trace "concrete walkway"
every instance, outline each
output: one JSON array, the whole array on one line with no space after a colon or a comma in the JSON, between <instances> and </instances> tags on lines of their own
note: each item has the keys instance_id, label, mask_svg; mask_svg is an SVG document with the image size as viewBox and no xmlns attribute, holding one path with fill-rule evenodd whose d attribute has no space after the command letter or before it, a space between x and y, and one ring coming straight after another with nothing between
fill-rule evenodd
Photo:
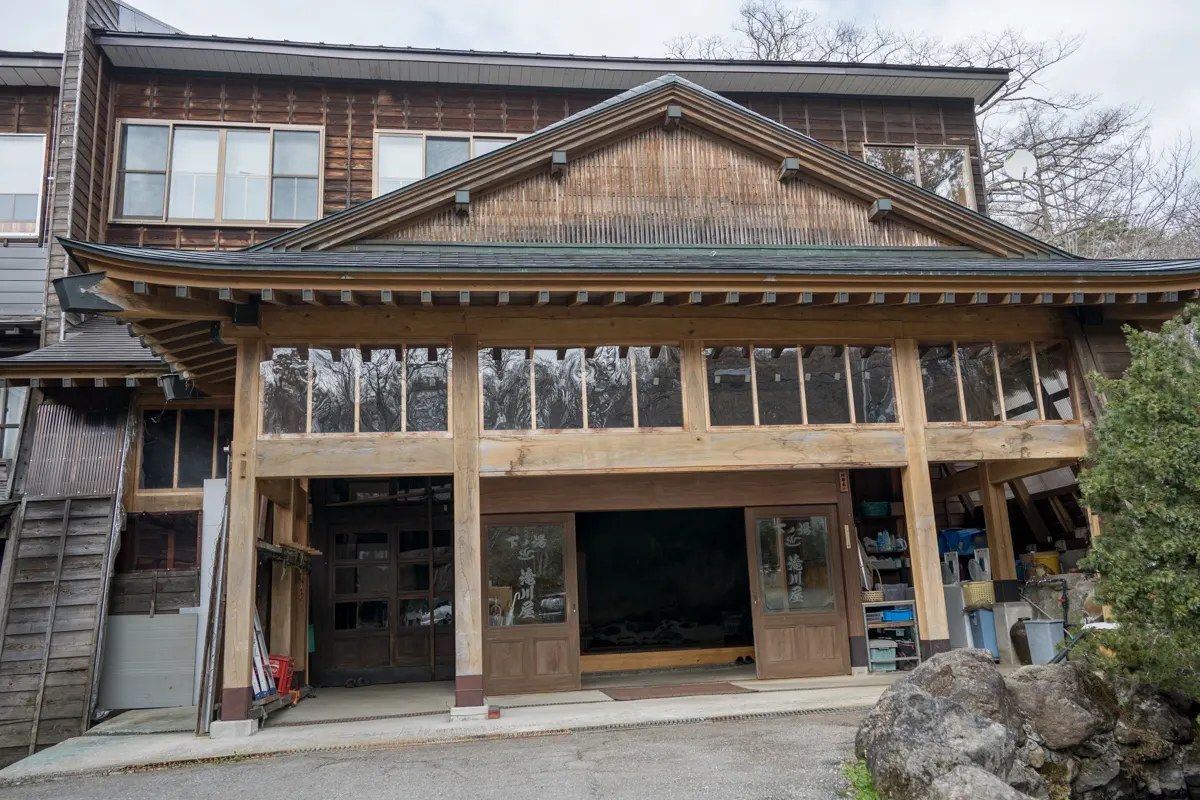
<instances>
[{"instance_id":1,"label":"concrete walkway","mask_svg":"<svg viewBox=\"0 0 1200 800\"><path fill-rule=\"evenodd\" d=\"M451 721L446 712L419 715L314 724L270 724L253 736L242 739L211 739L187 733L137 733L120 731L76 737L27 758L0 771L0 785L91 773L107 773L127 768L194 763L278 754L397 747L488 739L554 735L593 730L815 712L873 706L892 676L869 676L839 679L809 679L793 681L746 681L751 693L624 701L591 701L577 696L601 694L593 690L569 693L558 703L503 708L500 720ZM515 698L498 698L496 705L510 705ZM278 715L281 723L285 714L301 711L304 704ZM548 696L532 696L545 703Z\"/></svg>"}]
</instances>

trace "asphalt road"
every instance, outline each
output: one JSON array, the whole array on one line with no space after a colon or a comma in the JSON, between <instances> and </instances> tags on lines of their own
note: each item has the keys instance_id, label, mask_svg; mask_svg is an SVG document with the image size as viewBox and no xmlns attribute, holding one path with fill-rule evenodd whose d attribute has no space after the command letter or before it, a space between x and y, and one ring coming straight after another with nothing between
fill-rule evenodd
<instances>
[{"instance_id":1,"label":"asphalt road","mask_svg":"<svg viewBox=\"0 0 1200 800\"><path fill-rule=\"evenodd\" d=\"M721 722L393 749L318 753L37 783L0 789L0 798L63 800L74 798L167 800L171 798L228 798L232 800L370 800L377 798L504 800L623 798L674 800L709 798L716 800L828 800L839 797L844 784L839 766L852 756L853 738L863 714L850 713L736 722Z\"/></svg>"}]
</instances>

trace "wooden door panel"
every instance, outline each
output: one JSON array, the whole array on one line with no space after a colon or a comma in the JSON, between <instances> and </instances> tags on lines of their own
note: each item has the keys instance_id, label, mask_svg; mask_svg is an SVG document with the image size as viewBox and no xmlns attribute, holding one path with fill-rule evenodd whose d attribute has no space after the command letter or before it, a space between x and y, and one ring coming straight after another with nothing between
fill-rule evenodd
<instances>
[{"instance_id":1,"label":"wooden door panel","mask_svg":"<svg viewBox=\"0 0 1200 800\"><path fill-rule=\"evenodd\" d=\"M570 675L571 671L569 648L569 641L557 637L552 639L534 641L533 645L534 675L541 677Z\"/></svg>"},{"instance_id":2,"label":"wooden door panel","mask_svg":"<svg viewBox=\"0 0 1200 800\"><path fill-rule=\"evenodd\" d=\"M526 642L520 639L513 641L506 641L492 642L488 649L487 672L490 677L496 680L511 679L520 680L525 672L525 656Z\"/></svg>"}]
</instances>

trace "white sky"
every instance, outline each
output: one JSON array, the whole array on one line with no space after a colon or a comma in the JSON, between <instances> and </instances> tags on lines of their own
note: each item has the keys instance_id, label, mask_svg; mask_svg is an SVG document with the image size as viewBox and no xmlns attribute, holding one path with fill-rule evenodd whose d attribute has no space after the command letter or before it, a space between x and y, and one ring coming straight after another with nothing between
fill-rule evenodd
<instances>
[{"instance_id":1,"label":"white sky","mask_svg":"<svg viewBox=\"0 0 1200 800\"><path fill-rule=\"evenodd\" d=\"M593 55L661 56L664 41L680 33L726 33L740 0L456 0L217 0L133 0L143 11L190 33L372 45L405 45L462 49L557 52ZM1048 76L1052 89L1099 94L1108 103L1139 103L1151 111L1158 139L1189 131L1200 135L1200 83L1193 68L1200 35L1200 2L1193 0L887 0L803 0L802 4L826 17L877 18L886 25L952 38L1013 26L1032 37L1051 37L1060 32L1085 34L1083 49ZM59 51L62 47L66 0L0 0L0 49Z\"/></svg>"}]
</instances>

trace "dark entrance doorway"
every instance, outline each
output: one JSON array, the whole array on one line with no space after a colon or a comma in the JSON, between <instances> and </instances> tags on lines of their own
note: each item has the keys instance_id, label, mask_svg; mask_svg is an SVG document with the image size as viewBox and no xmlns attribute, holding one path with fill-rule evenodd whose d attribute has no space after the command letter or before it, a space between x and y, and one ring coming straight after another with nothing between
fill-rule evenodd
<instances>
[{"instance_id":1,"label":"dark entrance doorway","mask_svg":"<svg viewBox=\"0 0 1200 800\"><path fill-rule=\"evenodd\" d=\"M316 648L312 656L313 682L320 687L453 679L455 663L453 599L453 503L450 477L384 479L380 480L329 479L312 482L313 510L312 545L323 554L314 558L312 606Z\"/></svg>"},{"instance_id":2,"label":"dark entrance doorway","mask_svg":"<svg viewBox=\"0 0 1200 800\"><path fill-rule=\"evenodd\" d=\"M743 511L739 508L576 513L577 546L580 582L581 648L585 654L595 654L753 646L753 633Z\"/></svg>"}]
</instances>

